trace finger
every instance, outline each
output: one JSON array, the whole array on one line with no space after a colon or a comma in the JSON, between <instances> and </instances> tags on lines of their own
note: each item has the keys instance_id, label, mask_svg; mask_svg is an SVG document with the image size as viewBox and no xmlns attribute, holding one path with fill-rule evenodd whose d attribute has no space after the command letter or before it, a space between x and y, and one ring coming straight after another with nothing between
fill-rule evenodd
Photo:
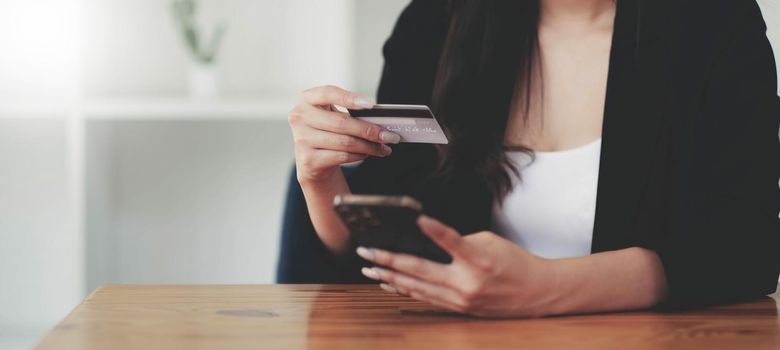
<instances>
[{"instance_id":1,"label":"finger","mask_svg":"<svg viewBox=\"0 0 780 350\"><path fill-rule=\"evenodd\" d=\"M445 300L441 300L436 298L433 298L425 294L416 291L412 291L407 295L414 299L429 303L435 306L460 313L464 313L464 309L458 305Z\"/></svg>"},{"instance_id":2,"label":"finger","mask_svg":"<svg viewBox=\"0 0 780 350\"><path fill-rule=\"evenodd\" d=\"M375 104L367 98L360 95L335 86L328 85L313 88L303 92L301 97L306 102L312 105L321 106L336 105L352 109L372 108Z\"/></svg>"},{"instance_id":3,"label":"finger","mask_svg":"<svg viewBox=\"0 0 780 350\"><path fill-rule=\"evenodd\" d=\"M470 245L463 238L459 233L452 228L434 219L421 214L417 221L418 225L424 234L430 238L438 245L447 252L455 259L460 258L469 260L475 253Z\"/></svg>"},{"instance_id":4,"label":"finger","mask_svg":"<svg viewBox=\"0 0 780 350\"><path fill-rule=\"evenodd\" d=\"M408 295L404 293L404 291L398 289L398 287L394 286L384 283L380 283L379 287L387 292L395 294L403 295L407 296Z\"/></svg>"},{"instance_id":5,"label":"finger","mask_svg":"<svg viewBox=\"0 0 780 350\"><path fill-rule=\"evenodd\" d=\"M448 273L447 266L442 264L436 263L429 260L406 254L397 254L374 248L357 247L357 254L367 260L390 268L401 273L409 275L419 279L428 281L435 284L446 285L448 281Z\"/></svg>"},{"instance_id":6,"label":"finger","mask_svg":"<svg viewBox=\"0 0 780 350\"><path fill-rule=\"evenodd\" d=\"M363 139L348 135L339 134L306 127L296 132L295 139L296 143L310 148L327 150L342 151L358 154L362 154L380 157L384 157L391 154L392 150L389 146L379 143L370 142Z\"/></svg>"},{"instance_id":7,"label":"finger","mask_svg":"<svg viewBox=\"0 0 780 350\"><path fill-rule=\"evenodd\" d=\"M298 157L299 165L301 168L312 169L321 169L328 168L348 163L364 160L367 156L364 154L360 154L341 151L317 149L311 149L304 156Z\"/></svg>"},{"instance_id":8,"label":"finger","mask_svg":"<svg viewBox=\"0 0 780 350\"><path fill-rule=\"evenodd\" d=\"M405 291L402 287L388 284L384 283L380 283L380 288L390 293L397 294L410 297L417 300L425 302L441 308L450 310L462 313L462 308L455 304L443 300L439 300L431 297L426 294L420 292L414 291Z\"/></svg>"},{"instance_id":9,"label":"finger","mask_svg":"<svg viewBox=\"0 0 780 350\"><path fill-rule=\"evenodd\" d=\"M400 142L401 136L391 132L380 126L358 119L352 117L346 113L335 111L330 111L309 107L301 116L306 124L313 128L325 131L357 137L370 141L378 143L390 143L395 144Z\"/></svg>"},{"instance_id":10,"label":"finger","mask_svg":"<svg viewBox=\"0 0 780 350\"><path fill-rule=\"evenodd\" d=\"M448 288L440 286L399 273L381 268L376 267L372 268L363 268L362 272L365 276L382 282L395 290L399 294L407 295L416 299L424 301L462 313L463 308L459 306L464 304L458 301L460 297L458 293ZM391 292L392 290L385 289Z\"/></svg>"},{"instance_id":11,"label":"finger","mask_svg":"<svg viewBox=\"0 0 780 350\"><path fill-rule=\"evenodd\" d=\"M457 292L448 288L441 286L394 271L378 267L371 267L373 268L364 267L361 271L363 275L369 278L397 287L397 290L407 293L415 292L446 299L449 297L454 299L458 296Z\"/></svg>"}]
</instances>

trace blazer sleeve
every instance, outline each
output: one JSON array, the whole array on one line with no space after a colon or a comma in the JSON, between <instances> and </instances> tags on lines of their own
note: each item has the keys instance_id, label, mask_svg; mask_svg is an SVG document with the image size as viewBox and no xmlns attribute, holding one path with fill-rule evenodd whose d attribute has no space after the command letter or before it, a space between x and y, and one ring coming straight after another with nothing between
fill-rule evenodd
<instances>
[{"instance_id":1,"label":"blazer sleeve","mask_svg":"<svg viewBox=\"0 0 780 350\"><path fill-rule=\"evenodd\" d=\"M385 60L376 100L380 103L430 104L432 92L440 56L447 30L448 20L446 1L438 0L413 0L401 14L390 37L386 42L383 49L383 54Z\"/></svg>"},{"instance_id":2,"label":"blazer sleeve","mask_svg":"<svg viewBox=\"0 0 780 350\"><path fill-rule=\"evenodd\" d=\"M682 157L689 161L687 181L683 182L688 201L679 226L654 247L664 266L669 288L668 300L661 306L669 308L691 307L729 302L759 297L776 291L780 267L780 187L780 142L778 138L780 123L780 101L777 96L777 72L772 50L766 36L766 26L755 1L737 1L740 5L734 22L711 68L710 81L704 84L703 107L695 122L694 131L688 134L690 147Z\"/></svg>"}]
</instances>

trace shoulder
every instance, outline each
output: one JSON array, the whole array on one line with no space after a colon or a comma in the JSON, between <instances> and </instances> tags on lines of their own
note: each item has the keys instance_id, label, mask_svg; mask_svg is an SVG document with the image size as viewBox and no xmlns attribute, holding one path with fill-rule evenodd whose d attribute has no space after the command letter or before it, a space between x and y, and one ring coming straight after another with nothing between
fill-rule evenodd
<instances>
[{"instance_id":1,"label":"shoulder","mask_svg":"<svg viewBox=\"0 0 780 350\"><path fill-rule=\"evenodd\" d=\"M743 54L745 50L761 52L764 57L769 44L765 34L767 27L757 2L752 0L641 0L645 8L649 9L642 19L645 23L660 33L664 32L673 57L686 62L697 62L696 67L703 69L715 62L733 60L733 55Z\"/></svg>"},{"instance_id":2,"label":"shoulder","mask_svg":"<svg viewBox=\"0 0 780 350\"><path fill-rule=\"evenodd\" d=\"M396 23L393 35L400 34L420 34L425 35L424 31L435 29L439 29L446 24L449 13L449 1L445 0L412 0L401 13Z\"/></svg>"},{"instance_id":3,"label":"shoulder","mask_svg":"<svg viewBox=\"0 0 780 350\"><path fill-rule=\"evenodd\" d=\"M761 10L756 0L665 0L666 8L674 12L677 16L678 20L687 25L686 28L698 27L700 32L707 32L711 34L726 34L734 30L739 27L750 26L766 30L766 25L762 15Z\"/></svg>"},{"instance_id":4,"label":"shoulder","mask_svg":"<svg viewBox=\"0 0 780 350\"><path fill-rule=\"evenodd\" d=\"M441 54L448 29L449 18L448 1L444 0L413 0L404 10L399 17L389 38L385 43L383 52L385 61L377 97L379 103L429 104Z\"/></svg>"},{"instance_id":5,"label":"shoulder","mask_svg":"<svg viewBox=\"0 0 780 350\"><path fill-rule=\"evenodd\" d=\"M435 54L435 50L442 45L446 35L449 15L447 0L413 0L402 12L397 21L390 37L385 44L383 51L386 59L396 58L401 59L411 59L422 54Z\"/></svg>"}]
</instances>

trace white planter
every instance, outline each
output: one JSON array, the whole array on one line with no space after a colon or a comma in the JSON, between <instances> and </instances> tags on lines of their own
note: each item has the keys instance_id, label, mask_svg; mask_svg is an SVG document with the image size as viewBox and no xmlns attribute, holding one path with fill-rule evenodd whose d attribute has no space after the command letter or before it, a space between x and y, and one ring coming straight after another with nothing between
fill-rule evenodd
<instances>
[{"instance_id":1,"label":"white planter","mask_svg":"<svg viewBox=\"0 0 780 350\"><path fill-rule=\"evenodd\" d=\"M210 64L205 64L197 62L190 65L189 74L189 91L192 98L201 99L207 99L217 97L219 94L219 82L218 71L216 65Z\"/></svg>"}]
</instances>

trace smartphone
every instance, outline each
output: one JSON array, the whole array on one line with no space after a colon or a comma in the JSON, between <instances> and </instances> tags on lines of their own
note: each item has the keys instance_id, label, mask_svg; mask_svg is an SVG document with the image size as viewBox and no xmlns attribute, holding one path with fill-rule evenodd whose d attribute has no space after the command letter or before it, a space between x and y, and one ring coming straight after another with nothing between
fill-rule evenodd
<instances>
[{"instance_id":1,"label":"smartphone","mask_svg":"<svg viewBox=\"0 0 780 350\"><path fill-rule=\"evenodd\" d=\"M350 195L337 195L334 200L334 209L350 231L352 245L383 249L392 252L410 254L441 263L451 263L452 257L437 245L420 230L417 224L417 219L422 213L422 205L413 198L406 196Z\"/></svg>"}]
</instances>

